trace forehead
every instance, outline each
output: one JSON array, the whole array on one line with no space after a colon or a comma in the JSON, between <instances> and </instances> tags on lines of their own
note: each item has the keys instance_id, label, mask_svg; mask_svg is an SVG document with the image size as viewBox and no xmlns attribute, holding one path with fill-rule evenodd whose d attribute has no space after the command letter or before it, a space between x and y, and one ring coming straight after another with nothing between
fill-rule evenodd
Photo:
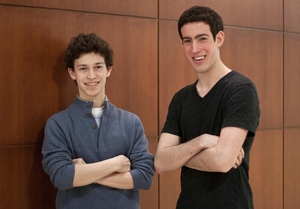
<instances>
[{"instance_id":1,"label":"forehead","mask_svg":"<svg viewBox=\"0 0 300 209\"><path fill-rule=\"evenodd\" d=\"M79 58L75 59L75 65L81 64L79 65L86 64L91 64L100 63L104 63L104 58L100 54L94 53L88 53L84 54L81 54Z\"/></svg>"},{"instance_id":2,"label":"forehead","mask_svg":"<svg viewBox=\"0 0 300 209\"><path fill-rule=\"evenodd\" d=\"M193 23L188 23L182 26L181 30L182 36L183 37L187 37L192 38L200 34L205 34L211 36L212 36L212 34L210 30L210 26L207 24L203 22L191 22Z\"/></svg>"}]
</instances>

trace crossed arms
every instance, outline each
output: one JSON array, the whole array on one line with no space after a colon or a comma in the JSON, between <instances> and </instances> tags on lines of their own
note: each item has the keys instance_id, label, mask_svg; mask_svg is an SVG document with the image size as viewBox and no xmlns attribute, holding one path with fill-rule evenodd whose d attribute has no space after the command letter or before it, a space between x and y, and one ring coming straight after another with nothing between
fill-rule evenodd
<instances>
[{"instance_id":1,"label":"crossed arms","mask_svg":"<svg viewBox=\"0 0 300 209\"><path fill-rule=\"evenodd\" d=\"M129 172L131 168L131 164L129 159L123 155L120 155L113 158L98 162L94 163L86 164L84 160L81 158L74 159L73 162L75 166L75 171L73 183L73 186L76 187L88 185L92 183L96 183L115 188L122 189L132 189L134 186L132 177L130 172Z\"/></svg>"},{"instance_id":2,"label":"crossed arms","mask_svg":"<svg viewBox=\"0 0 300 209\"><path fill-rule=\"evenodd\" d=\"M237 168L241 163L244 156L244 151L242 147L248 131L241 128L231 127L227 127L222 129L220 137L207 134L201 135L185 143L180 143L180 137L166 133L162 133L159 142L155 158L155 167L157 172L161 174L167 172L179 169L183 166L198 170L210 172L227 172L232 168Z\"/></svg>"}]
</instances>

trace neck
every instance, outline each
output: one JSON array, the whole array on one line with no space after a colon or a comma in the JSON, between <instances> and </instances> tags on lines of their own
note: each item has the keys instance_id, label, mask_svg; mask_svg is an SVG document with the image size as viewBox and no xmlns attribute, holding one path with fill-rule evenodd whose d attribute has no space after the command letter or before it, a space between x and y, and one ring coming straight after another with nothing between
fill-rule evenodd
<instances>
[{"instance_id":1,"label":"neck","mask_svg":"<svg viewBox=\"0 0 300 209\"><path fill-rule=\"evenodd\" d=\"M81 98L80 95L77 95L80 100L88 102L89 101L89 102L93 102L94 104L93 103L93 108L98 108L104 106L104 103L107 98L105 94L104 96L100 98L101 97L93 99L87 99L89 100L85 99Z\"/></svg>"},{"instance_id":2,"label":"neck","mask_svg":"<svg viewBox=\"0 0 300 209\"><path fill-rule=\"evenodd\" d=\"M232 71L222 63L221 64L221 65L217 67L213 68L208 71L203 73L199 73L198 76L197 90L199 94L201 97L205 96L216 83L223 77L230 72Z\"/></svg>"},{"instance_id":3,"label":"neck","mask_svg":"<svg viewBox=\"0 0 300 209\"><path fill-rule=\"evenodd\" d=\"M104 97L100 99L98 99L94 101L92 102L94 102L94 106L92 107L97 108L105 106L104 105L104 103L106 99L106 95L104 95Z\"/></svg>"}]
</instances>

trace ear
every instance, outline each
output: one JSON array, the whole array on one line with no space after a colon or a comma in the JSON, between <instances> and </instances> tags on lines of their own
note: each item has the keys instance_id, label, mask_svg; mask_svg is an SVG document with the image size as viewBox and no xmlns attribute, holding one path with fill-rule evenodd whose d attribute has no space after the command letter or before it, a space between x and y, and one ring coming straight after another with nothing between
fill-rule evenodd
<instances>
[{"instance_id":1,"label":"ear","mask_svg":"<svg viewBox=\"0 0 300 209\"><path fill-rule=\"evenodd\" d=\"M110 75L112 71L112 66L110 66L109 68L108 66L107 73L107 77L106 75L107 79Z\"/></svg>"},{"instance_id":2,"label":"ear","mask_svg":"<svg viewBox=\"0 0 300 209\"><path fill-rule=\"evenodd\" d=\"M72 79L72 80L76 80L76 76L74 70L71 68L69 68L67 69L69 74Z\"/></svg>"},{"instance_id":3,"label":"ear","mask_svg":"<svg viewBox=\"0 0 300 209\"><path fill-rule=\"evenodd\" d=\"M219 31L217 35L216 36L216 42L219 48L220 47L221 47L224 42L225 38L225 33L223 31Z\"/></svg>"},{"instance_id":4,"label":"ear","mask_svg":"<svg viewBox=\"0 0 300 209\"><path fill-rule=\"evenodd\" d=\"M182 43L183 40L180 38L179 37L180 45L183 45L183 41Z\"/></svg>"}]
</instances>

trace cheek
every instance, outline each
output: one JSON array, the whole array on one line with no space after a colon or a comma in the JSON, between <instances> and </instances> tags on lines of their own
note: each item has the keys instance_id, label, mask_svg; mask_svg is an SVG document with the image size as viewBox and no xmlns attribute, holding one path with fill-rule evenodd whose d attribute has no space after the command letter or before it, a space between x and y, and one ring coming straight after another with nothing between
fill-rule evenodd
<instances>
[{"instance_id":1,"label":"cheek","mask_svg":"<svg viewBox=\"0 0 300 209\"><path fill-rule=\"evenodd\" d=\"M191 46L184 46L183 48L186 55L189 55L187 54L191 53L192 49Z\"/></svg>"}]
</instances>

